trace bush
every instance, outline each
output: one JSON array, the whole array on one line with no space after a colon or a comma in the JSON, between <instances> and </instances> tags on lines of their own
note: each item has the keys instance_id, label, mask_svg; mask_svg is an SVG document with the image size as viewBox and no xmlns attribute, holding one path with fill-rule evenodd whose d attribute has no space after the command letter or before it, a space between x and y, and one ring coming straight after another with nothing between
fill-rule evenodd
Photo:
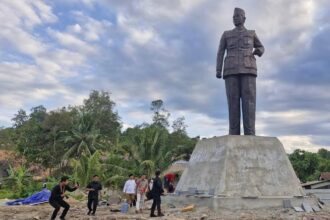
<instances>
[{"instance_id":1,"label":"bush","mask_svg":"<svg viewBox=\"0 0 330 220\"><path fill-rule=\"evenodd\" d=\"M0 199L15 199L16 197L15 193L11 190L9 189L1 189L0 192Z\"/></svg>"}]
</instances>

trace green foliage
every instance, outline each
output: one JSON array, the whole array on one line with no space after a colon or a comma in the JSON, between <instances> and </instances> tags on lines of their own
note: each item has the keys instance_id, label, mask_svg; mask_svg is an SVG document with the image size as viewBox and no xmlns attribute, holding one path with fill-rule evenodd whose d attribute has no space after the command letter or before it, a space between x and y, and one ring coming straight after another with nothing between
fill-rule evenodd
<instances>
[{"instance_id":1,"label":"green foliage","mask_svg":"<svg viewBox=\"0 0 330 220\"><path fill-rule=\"evenodd\" d=\"M104 172L104 182L106 186L110 186L114 188L118 189L122 187L127 178L130 173L135 173L134 168L134 164L130 161L126 159L125 160L124 152L120 152L116 151L118 152L110 152L107 159L106 160L102 162L102 169Z\"/></svg>"},{"instance_id":2,"label":"green foliage","mask_svg":"<svg viewBox=\"0 0 330 220\"><path fill-rule=\"evenodd\" d=\"M30 119L31 119L37 122L38 123L42 123L45 119L47 116L47 110L44 106L40 105L40 106L33 107L31 110Z\"/></svg>"},{"instance_id":3,"label":"green foliage","mask_svg":"<svg viewBox=\"0 0 330 220\"><path fill-rule=\"evenodd\" d=\"M173 132L168 131L170 113L165 109L163 100L155 100L151 102L152 118L153 122L151 125L144 123L121 132L121 124L119 114L114 110L115 104L110 97L110 93L103 91L92 91L82 106L66 107L51 112L41 105L32 108L28 115L22 108L14 115L12 128L0 129L0 147L9 147L18 151L26 159L26 166L32 163L43 166L50 171L51 175L48 179L47 186L50 190L57 184L60 176L65 175L71 176L72 180L80 183L82 187L86 186L93 174L98 174L105 185L115 188L121 188L130 173L137 175L145 174L152 177L156 169L164 170L175 160L188 159L198 139L189 137L186 132L186 125L183 117L177 118L172 124ZM27 174L27 169L23 166L16 169L10 168L10 176L5 187L4 194L13 197L25 196L41 189L41 183L32 181L31 177Z\"/></svg>"},{"instance_id":4,"label":"green foliage","mask_svg":"<svg viewBox=\"0 0 330 220\"><path fill-rule=\"evenodd\" d=\"M13 140L15 136L15 129L13 128L0 128L0 149L11 150L15 150L15 144Z\"/></svg>"},{"instance_id":5,"label":"green foliage","mask_svg":"<svg viewBox=\"0 0 330 220\"><path fill-rule=\"evenodd\" d=\"M173 121L172 127L173 131L173 133L187 134L186 131L187 126L184 121L185 121L185 117L183 116L181 117L180 117Z\"/></svg>"},{"instance_id":6,"label":"green foliage","mask_svg":"<svg viewBox=\"0 0 330 220\"><path fill-rule=\"evenodd\" d=\"M117 112L114 111L115 103L111 100L109 92L93 90L90 94L88 99L84 100L83 111L87 113L92 117L95 128L99 129L100 135L107 141L112 145L115 145L118 137L120 133L121 124L120 123L120 118Z\"/></svg>"},{"instance_id":7,"label":"green foliage","mask_svg":"<svg viewBox=\"0 0 330 220\"><path fill-rule=\"evenodd\" d=\"M303 182L315 180L318 180L321 173L322 172L330 172L330 159L327 158L328 153L330 153L330 152L325 149L321 149L316 153L309 152L302 150L298 149L288 156L294 169L299 179Z\"/></svg>"},{"instance_id":8,"label":"green foliage","mask_svg":"<svg viewBox=\"0 0 330 220\"><path fill-rule=\"evenodd\" d=\"M67 136L65 137L64 142L70 146L69 148L63 156L63 159L66 160L69 158L79 158L84 154L88 155L92 155L97 149L101 149L102 145L100 141L100 131L95 128L93 118L90 114L86 113L80 113L78 120L74 125L71 131L67 132Z\"/></svg>"},{"instance_id":9,"label":"green foliage","mask_svg":"<svg viewBox=\"0 0 330 220\"><path fill-rule=\"evenodd\" d=\"M44 165L49 165L46 167L53 167L61 162L63 154L67 150L67 146L64 140L68 132L73 129L74 120L78 114L75 109L69 109L63 108L56 111L49 112L42 125L43 130L46 137L44 144L44 148L46 148L45 152L50 155L42 155L43 158L47 159L47 164L44 163Z\"/></svg>"},{"instance_id":10,"label":"green foliage","mask_svg":"<svg viewBox=\"0 0 330 220\"><path fill-rule=\"evenodd\" d=\"M10 189L6 188L7 189L0 189L0 199L14 199L18 198L16 194Z\"/></svg>"},{"instance_id":11,"label":"green foliage","mask_svg":"<svg viewBox=\"0 0 330 220\"><path fill-rule=\"evenodd\" d=\"M16 128L17 128L23 125L28 119L28 117L25 110L21 109L19 109L17 115L16 113L13 119L12 117L12 120L14 123L13 127Z\"/></svg>"},{"instance_id":12,"label":"green foliage","mask_svg":"<svg viewBox=\"0 0 330 220\"><path fill-rule=\"evenodd\" d=\"M72 111L65 108L47 113L44 107L34 107L34 110L25 122L15 129L15 141L18 151L26 158L28 162L38 163L47 168L56 166L61 160L61 155L63 155L65 150L65 144L63 138L66 130L70 130L73 125L73 118L75 114Z\"/></svg>"},{"instance_id":13,"label":"green foliage","mask_svg":"<svg viewBox=\"0 0 330 220\"><path fill-rule=\"evenodd\" d=\"M162 127L167 128L169 125L168 118L169 120L170 113L163 107L164 103L162 100L155 100L151 102L151 106L150 108L153 112L154 114L152 120L153 118L153 124Z\"/></svg>"},{"instance_id":14,"label":"green foliage","mask_svg":"<svg viewBox=\"0 0 330 220\"><path fill-rule=\"evenodd\" d=\"M136 171L139 173L144 173L149 176L154 173L156 168L163 169L171 163L171 150L166 144L166 140L168 136L168 132L165 128L154 125L144 127L137 127L130 129L126 130L123 135L123 145L122 147L129 157L129 160L132 160L136 167Z\"/></svg>"},{"instance_id":15,"label":"green foliage","mask_svg":"<svg viewBox=\"0 0 330 220\"><path fill-rule=\"evenodd\" d=\"M47 189L51 190L52 189L59 183L59 178L56 178L52 176L49 176L46 181L47 185Z\"/></svg>"},{"instance_id":16,"label":"green foliage","mask_svg":"<svg viewBox=\"0 0 330 220\"><path fill-rule=\"evenodd\" d=\"M111 176L104 181L106 186L109 186L115 189L120 189L122 188L124 184L127 179L127 176L117 175L113 175Z\"/></svg>"},{"instance_id":17,"label":"green foliage","mask_svg":"<svg viewBox=\"0 0 330 220\"><path fill-rule=\"evenodd\" d=\"M27 173L27 169L23 166L19 166L15 170L11 165L8 171L9 175L10 176L5 179L4 180L6 186L13 192L13 196L16 197L23 197L28 195L29 193L29 187L31 187L32 179L32 177Z\"/></svg>"},{"instance_id":18,"label":"green foliage","mask_svg":"<svg viewBox=\"0 0 330 220\"><path fill-rule=\"evenodd\" d=\"M199 139L199 137L194 138L190 138L186 133L179 130L180 131L175 131L170 134L168 140L168 145L170 146L174 146L173 149L173 155L176 157L172 159L175 160L173 161L182 159L188 161L196 144Z\"/></svg>"},{"instance_id":19,"label":"green foliage","mask_svg":"<svg viewBox=\"0 0 330 220\"><path fill-rule=\"evenodd\" d=\"M322 148L318 150L318 153L320 156L321 157L324 159L326 159L330 160L330 151L327 150L323 148Z\"/></svg>"},{"instance_id":20,"label":"green foliage","mask_svg":"<svg viewBox=\"0 0 330 220\"><path fill-rule=\"evenodd\" d=\"M71 161L73 169L73 173L72 176L74 181L79 183L83 187L87 186L88 182L90 182L92 178L93 175L97 175L102 176L101 166L100 159L100 153L97 151L90 156L82 155L78 161L74 159Z\"/></svg>"}]
</instances>

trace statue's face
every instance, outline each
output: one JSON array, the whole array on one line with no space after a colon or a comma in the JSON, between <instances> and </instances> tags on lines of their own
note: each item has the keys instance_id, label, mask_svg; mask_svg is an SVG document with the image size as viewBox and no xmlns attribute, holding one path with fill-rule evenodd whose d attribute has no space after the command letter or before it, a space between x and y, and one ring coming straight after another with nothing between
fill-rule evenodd
<instances>
[{"instance_id":1,"label":"statue's face","mask_svg":"<svg viewBox=\"0 0 330 220\"><path fill-rule=\"evenodd\" d=\"M245 16L243 14L239 13L234 13L233 20L234 25L237 26L243 25L245 21Z\"/></svg>"}]
</instances>

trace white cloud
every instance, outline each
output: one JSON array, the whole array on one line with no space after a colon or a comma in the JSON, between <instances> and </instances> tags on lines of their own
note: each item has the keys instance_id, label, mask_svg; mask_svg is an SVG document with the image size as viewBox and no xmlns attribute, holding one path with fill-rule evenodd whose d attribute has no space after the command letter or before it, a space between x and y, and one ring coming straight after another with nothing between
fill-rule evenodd
<instances>
[{"instance_id":1,"label":"white cloud","mask_svg":"<svg viewBox=\"0 0 330 220\"><path fill-rule=\"evenodd\" d=\"M313 110L307 111L309 110L302 110L296 109L298 110L279 111L275 111L269 112L259 111L258 114L258 118L261 120L266 120L271 118L273 121L277 121L278 123L282 123L286 125L296 125L310 123L315 123L325 121L330 121L330 115L326 114L322 114L323 112L324 111Z\"/></svg>"},{"instance_id":2,"label":"white cloud","mask_svg":"<svg viewBox=\"0 0 330 220\"><path fill-rule=\"evenodd\" d=\"M40 0L31 1L33 0L15 1L5 0L0 2L0 30L1 28L0 36L1 48L5 47L8 43L12 46L16 48L20 53L29 55L34 56L38 55L46 50L47 46L36 36L30 32L33 28L39 25L55 22L57 18L52 12L50 7Z\"/></svg>"},{"instance_id":3,"label":"white cloud","mask_svg":"<svg viewBox=\"0 0 330 220\"><path fill-rule=\"evenodd\" d=\"M71 34L54 30L50 29L49 30L49 35L53 37L63 46L69 49L74 50L87 55L88 54L92 54L97 52L97 48L96 47L91 45L75 36Z\"/></svg>"},{"instance_id":4,"label":"white cloud","mask_svg":"<svg viewBox=\"0 0 330 220\"><path fill-rule=\"evenodd\" d=\"M278 137L279 139L282 143L287 153L291 153L295 150L297 149L301 149L307 151L313 152L317 152L320 148L328 147L330 146L318 145L313 142L313 137L305 135L298 136L292 135L290 136L280 136Z\"/></svg>"},{"instance_id":5,"label":"white cloud","mask_svg":"<svg viewBox=\"0 0 330 220\"><path fill-rule=\"evenodd\" d=\"M3 48L5 47L7 42L8 42L20 52L23 54L26 54L31 56L35 56L40 54L46 50L46 45L38 40L36 37L23 30L20 28L14 27L10 27L12 28L3 28L1 32L0 33L0 39L2 43L1 47Z\"/></svg>"},{"instance_id":6,"label":"white cloud","mask_svg":"<svg viewBox=\"0 0 330 220\"><path fill-rule=\"evenodd\" d=\"M8 25L9 26L13 24L19 24L27 28L32 28L43 23L54 22L58 19L52 12L50 7L41 0L27 0L17 1L7 0L3 0L0 4L0 9L1 13L0 18L1 22L6 20L5 24L2 23L2 25Z\"/></svg>"},{"instance_id":7,"label":"white cloud","mask_svg":"<svg viewBox=\"0 0 330 220\"><path fill-rule=\"evenodd\" d=\"M82 32L82 28L79 24L75 24L73 25L69 25L67 28L68 32L74 33L76 34L80 34Z\"/></svg>"},{"instance_id":8,"label":"white cloud","mask_svg":"<svg viewBox=\"0 0 330 220\"><path fill-rule=\"evenodd\" d=\"M122 14L118 14L118 25L121 29L123 31L127 33L128 35L127 37L129 42L127 43L133 43L140 45L144 45L150 42L155 36L154 30L151 28L149 28L137 27L133 18L129 17L126 16Z\"/></svg>"},{"instance_id":9,"label":"white cloud","mask_svg":"<svg viewBox=\"0 0 330 220\"><path fill-rule=\"evenodd\" d=\"M174 22L178 22L182 21L188 13L195 9L197 9L199 5L203 4L207 0L172 0L168 1L156 0L152 1L146 0L142 0L133 2L131 12L130 7L126 7L127 13L134 12L140 17L152 20L155 22L167 20Z\"/></svg>"},{"instance_id":10,"label":"white cloud","mask_svg":"<svg viewBox=\"0 0 330 220\"><path fill-rule=\"evenodd\" d=\"M35 100L41 100L49 97L58 93L65 93L65 88L58 83L55 79L52 81L47 78L47 74L43 73L37 66L29 64L25 64L9 62L4 63L0 63L0 79L1 83L0 92L0 106L6 106L10 108L21 108L24 103L28 101ZM10 93L6 92L10 90Z\"/></svg>"},{"instance_id":11,"label":"white cloud","mask_svg":"<svg viewBox=\"0 0 330 220\"><path fill-rule=\"evenodd\" d=\"M83 38L87 41L95 42L96 41L100 41L102 37L108 37L104 35L110 31L110 30L113 24L108 20L105 19L99 20L93 18L84 14L83 12L79 11L74 11L73 10L72 15L79 24L75 24L74 26L69 26L69 29L73 30L73 32L78 33L83 36Z\"/></svg>"},{"instance_id":12,"label":"white cloud","mask_svg":"<svg viewBox=\"0 0 330 220\"><path fill-rule=\"evenodd\" d=\"M88 54L95 53L96 49L71 35L65 35L65 33L56 32L61 43L66 46L73 46L67 49L61 48L57 48L55 44L47 39L45 25L51 23L58 22L57 16L52 12L52 8L43 1L37 0L26 0L22 1L0 1L0 48L4 51L0 65L0 98L1 114L6 116L8 120L1 119L1 123L10 123L10 119L15 112L20 108L29 108L36 105L42 104L55 108L62 106L62 104L77 104L81 102L83 94L76 95L74 91L65 85L64 81L73 76L77 76L79 68L86 67L86 59ZM37 27L45 31L37 34L36 35L35 29ZM62 97L58 100L56 97Z\"/></svg>"}]
</instances>

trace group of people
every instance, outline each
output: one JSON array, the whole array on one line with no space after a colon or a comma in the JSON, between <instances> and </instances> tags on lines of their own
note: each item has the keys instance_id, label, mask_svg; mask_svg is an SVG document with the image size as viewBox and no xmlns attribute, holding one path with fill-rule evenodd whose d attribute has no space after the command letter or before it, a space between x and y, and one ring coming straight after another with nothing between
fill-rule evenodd
<instances>
[{"instance_id":1,"label":"group of people","mask_svg":"<svg viewBox=\"0 0 330 220\"><path fill-rule=\"evenodd\" d=\"M76 183L74 187L73 188L68 185L69 183L69 177L65 176L61 178L60 183L53 188L51 192L51 195L49 199L49 203L53 208L54 206L54 210L52 214L51 219L52 220L56 219L56 217L61 207L65 208L64 209L60 217L61 220L64 220L67 213L70 207L70 206L64 199L69 197L64 193L67 191L72 192L79 188L79 184ZM102 186L99 180L99 176L98 175L94 175L92 180L87 186L85 190L88 191L88 201L87 203L88 211L87 215L95 215L96 210L98 203L99 193L101 189L102 191Z\"/></svg>"},{"instance_id":2,"label":"group of people","mask_svg":"<svg viewBox=\"0 0 330 220\"><path fill-rule=\"evenodd\" d=\"M136 206L136 213L141 213L144 208L144 202L147 200L153 199L153 204L152 202L150 217L165 216L161 211L161 197L164 193L164 189L160 175L161 172L158 169L155 173L155 178L148 180L144 174L140 178L136 179L133 174L129 175L129 179L125 183L123 191L127 199L127 201L130 207ZM50 198L49 199L49 203L54 209L53 214L52 212L51 220L55 219L61 207L65 208L60 216L60 219L64 220L70 206L64 199L69 197L64 193L67 191L72 192L79 188L79 184L77 183L72 187L69 186L69 179L67 176L63 176L58 184L52 189ZM99 175L94 175L92 180L85 189L88 193L88 200L87 205L88 211L87 215L95 215L96 210L98 203L100 190L102 190L102 186L99 180ZM157 207L157 215L154 214Z\"/></svg>"},{"instance_id":3,"label":"group of people","mask_svg":"<svg viewBox=\"0 0 330 220\"><path fill-rule=\"evenodd\" d=\"M144 202L148 200L153 199L153 204L152 202L150 217L165 216L161 211L161 197L164 193L163 185L160 176L161 171L157 170L155 173L155 177L149 181L146 177L146 175L142 175L139 179L134 177L133 173L129 175L129 179L126 181L122 192L126 195L127 201L130 207L136 206L136 213L141 213L144 208ZM157 207L157 215L155 215L155 210Z\"/></svg>"}]
</instances>

